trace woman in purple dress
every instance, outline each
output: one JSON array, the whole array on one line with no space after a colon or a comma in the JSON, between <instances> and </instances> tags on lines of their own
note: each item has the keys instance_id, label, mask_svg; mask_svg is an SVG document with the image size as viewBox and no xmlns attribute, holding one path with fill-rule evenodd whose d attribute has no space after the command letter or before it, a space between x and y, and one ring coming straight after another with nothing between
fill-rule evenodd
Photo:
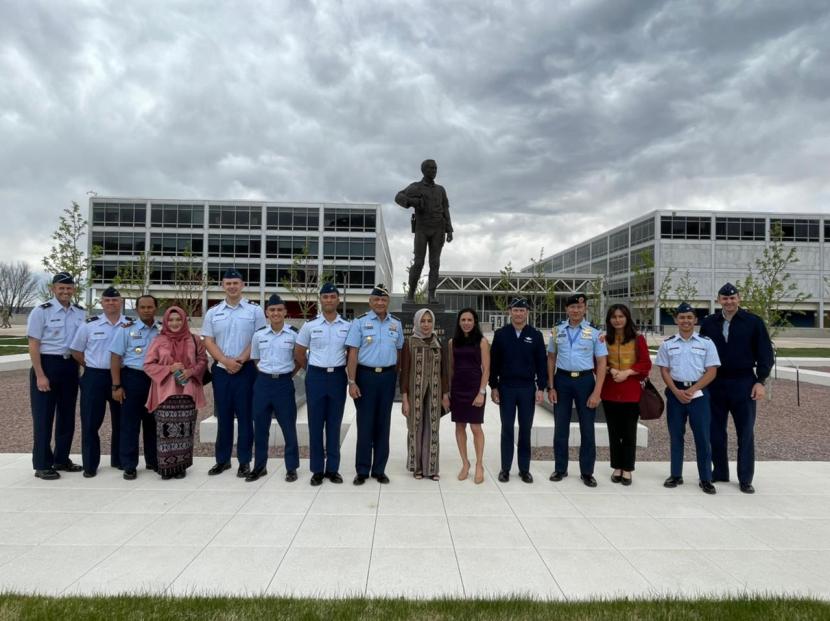
<instances>
[{"instance_id":1,"label":"woman in purple dress","mask_svg":"<svg viewBox=\"0 0 830 621\"><path fill-rule=\"evenodd\" d=\"M462 467L458 475L459 480L467 479L471 465L468 458L466 427L469 423L472 433L476 457L475 484L481 484L484 479L483 455L484 443L484 435L481 426L483 419L490 364L490 345L481 332L478 315L473 308L465 308L459 312L454 336L449 345L450 399L451 418L456 425L456 438L462 462Z\"/></svg>"}]
</instances>

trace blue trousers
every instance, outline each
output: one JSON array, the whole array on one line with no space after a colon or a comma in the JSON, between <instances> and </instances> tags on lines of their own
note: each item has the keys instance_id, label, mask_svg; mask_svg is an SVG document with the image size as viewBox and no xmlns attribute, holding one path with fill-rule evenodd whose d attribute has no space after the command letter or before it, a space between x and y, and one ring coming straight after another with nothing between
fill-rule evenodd
<instances>
[{"instance_id":1,"label":"blue trousers","mask_svg":"<svg viewBox=\"0 0 830 621\"><path fill-rule=\"evenodd\" d=\"M309 366L305 380L307 403L310 458L310 469L312 473L338 473L340 464L340 433L347 392L347 378L345 367L336 369L331 373L317 367Z\"/></svg>"},{"instance_id":2,"label":"blue trousers","mask_svg":"<svg viewBox=\"0 0 830 621\"><path fill-rule=\"evenodd\" d=\"M528 472L530 468L531 448L530 444L532 427L535 410L535 395L536 387L534 383L525 384L500 384L499 389L499 406L501 422L501 470L509 473L512 466L514 453L514 444L517 448L517 460L518 468L521 473ZM518 441L514 443L514 427L517 416L519 428Z\"/></svg>"},{"instance_id":3,"label":"blue trousers","mask_svg":"<svg viewBox=\"0 0 830 621\"><path fill-rule=\"evenodd\" d=\"M710 434L710 399L708 390L703 390L703 396L695 399L687 404L682 404L667 388L666 393L667 422L670 439L671 477L681 477L682 473L684 457L684 438L687 418L694 437L699 479L703 481L712 481Z\"/></svg>"},{"instance_id":4,"label":"blue trousers","mask_svg":"<svg viewBox=\"0 0 830 621\"><path fill-rule=\"evenodd\" d=\"M593 475L596 458L595 427L596 409L588 407L587 402L595 387L595 379L593 374L589 373L574 378L562 373L556 373L554 377L554 387L557 393L557 402L554 407L554 444L555 472L568 472L568 447L572 408L576 408L581 437L579 453L580 474L584 476Z\"/></svg>"},{"instance_id":5,"label":"blue trousers","mask_svg":"<svg viewBox=\"0 0 830 621\"><path fill-rule=\"evenodd\" d=\"M754 429L756 417L756 402L751 399L751 391L756 380L754 375L749 374L745 377L716 379L711 386L711 424L710 428L713 469L713 478L721 480L729 480L728 445L727 430L729 414L731 412L736 432L737 444L737 474L739 483L751 483L754 476Z\"/></svg>"},{"instance_id":6,"label":"blue trousers","mask_svg":"<svg viewBox=\"0 0 830 621\"><path fill-rule=\"evenodd\" d=\"M359 366L356 373L356 382L362 396L355 400L358 437L356 451L356 474L366 476L379 476L384 474L389 455L389 439L391 419L391 411L395 394L397 374L394 370L377 373Z\"/></svg>"},{"instance_id":7,"label":"blue trousers","mask_svg":"<svg viewBox=\"0 0 830 621\"><path fill-rule=\"evenodd\" d=\"M142 371L124 367L121 372L121 380L125 395L121 410L120 457L121 466L126 470L135 470L138 464L139 452L139 436L143 428L144 450L144 459L147 467L154 469L158 467L156 425L155 416L147 411L145 406L151 383L150 378Z\"/></svg>"},{"instance_id":8,"label":"blue trousers","mask_svg":"<svg viewBox=\"0 0 830 621\"><path fill-rule=\"evenodd\" d=\"M231 461L234 439L234 417L237 421L237 457L240 464L249 464L252 458L253 442L252 402L253 385L258 372L253 361L247 361L237 374L230 374L215 363L212 368L215 413L217 418L217 434L215 448L215 458L217 463L227 463Z\"/></svg>"},{"instance_id":9,"label":"blue trousers","mask_svg":"<svg viewBox=\"0 0 830 621\"><path fill-rule=\"evenodd\" d=\"M81 407L82 453L84 470L95 474L100 464L101 450L99 432L105 416L108 403L111 419L111 439L110 462L112 467L117 468L121 467L120 458L120 421L121 405L112 399L112 379L109 369L97 369L87 367L80 380L81 397L80 402Z\"/></svg>"},{"instance_id":10,"label":"blue trousers","mask_svg":"<svg viewBox=\"0 0 830 621\"><path fill-rule=\"evenodd\" d=\"M65 359L61 356L53 355L41 355L41 362L44 372L50 383L50 390L46 392L38 391L34 370L30 370L30 399L33 423L33 447L32 454L33 468L37 470L45 470L68 462L75 429L75 412L79 385L78 366L74 359ZM54 428L54 452L52 448L53 426Z\"/></svg>"},{"instance_id":11,"label":"blue trousers","mask_svg":"<svg viewBox=\"0 0 830 621\"><path fill-rule=\"evenodd\" d=\"M254 468L264 468L267 463L271 418L275 416L282 432L285 442L284 457L286 470L296 470L299 466L299 450L296 426L297 414L294 383L289 373L275 379L263 373L258 373L254 383L253 394L253 412L255 447Z\"/></svg>"}]
</instances>

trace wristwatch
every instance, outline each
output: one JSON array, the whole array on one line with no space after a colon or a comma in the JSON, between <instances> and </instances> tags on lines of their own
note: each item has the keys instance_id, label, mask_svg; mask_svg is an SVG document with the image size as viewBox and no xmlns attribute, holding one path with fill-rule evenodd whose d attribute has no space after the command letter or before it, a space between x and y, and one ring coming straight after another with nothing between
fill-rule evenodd
<instances>
[{"instance_id":1,"label":"wristwatch","mask_svg":"<svg viewBox=\"0 0 830 621\"><path fill-rule=\"evenodd\" d=\"M115 384L111 386L112 390L113 391L118 390L122 388L122 385L120 384Z\"/></svg>"},{"instance_id":2,"label":"wristwatch","mask_svg":"<svg viewBox=\"0 0 830 621\"><path fill-rule=\"evenodd\" d=\"M486 389L481 389L479 392L480 395L485 395L486 397Z\"/></svg>"},{"instance_id":3,"label":"wristwatch","mask_svg":"<svg viewBox=\"0 0 830 621\"><path fill-rule=\"evenodd\" d=\"M352 379L348 379L347 381L348 385L355 385L356 383L356 381Z\"/></svg>"}]
</instances>

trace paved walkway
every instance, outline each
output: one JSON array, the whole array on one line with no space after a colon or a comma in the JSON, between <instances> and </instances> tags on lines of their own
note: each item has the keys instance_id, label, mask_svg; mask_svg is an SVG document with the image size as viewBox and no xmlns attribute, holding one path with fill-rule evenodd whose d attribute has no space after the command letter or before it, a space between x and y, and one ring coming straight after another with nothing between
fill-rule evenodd
<instances>
[{"instance_id":1,"label":"paved walkway","mask_svg":"<svg viewBox=\"0 0 830 621\"><path fill-rule=\"evenodd\" d=\"M95 480L67 474L53 484L34 479L29 455L0 454L0 589L49 594L77 594L139 592L179 594L282 594L320 596L492 597L523 594L550 600L618 596L651 597L663 594L709 596L747 593L782 593L830 597L830 462L759 462L756 496L741 495L734 484L719 484L717 496L706 496L697 489L693 463L686 463L687 485L675 490L662 489L667 463L640 463L630 489L609 483L607 463L598 466L599 487L591 491L578 481L576 464L571 464L571 477L558 484L548 482L550 462L533 463L534 485L525 485L514 476L508 484L498 484L498 423L487 424L487 477L483 485L455 480L458 465L451 424L442 428L442 481L416 481L404 471L403 417L393 412L393 458L387 471L393 482L385 487L371 481L359 489L351 485L354 429L343 443L345 485L311 488L305 460L298 483L284 483L282 466L272 459L269 477L248 485L229 472L217 477L206 476L212 460L200 457L186 479L162 482L155 474L140 470L137 482L124 482L119 472L103 467ZM491 406L488 420L498 421Z\"/></svg>"}]
</instances>

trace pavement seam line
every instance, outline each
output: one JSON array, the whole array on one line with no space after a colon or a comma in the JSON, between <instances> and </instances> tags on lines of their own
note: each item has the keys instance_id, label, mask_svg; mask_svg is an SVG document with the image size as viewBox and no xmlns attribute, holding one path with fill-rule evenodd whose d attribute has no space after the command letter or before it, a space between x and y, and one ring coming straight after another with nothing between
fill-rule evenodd
<instances>
[{"instance_id":1,"label":"pavement seam line","mask_svg":"<svg viewBox=\"0 0 830 621\"><path fill-rule=\"evenodd\" d=\"M382 484L378 484L378 489L377 504L375 512L375 516L372 533L372 539L370 545L370 549L369 562L367 567L365 584L364 589L364 597L366 597L368 593L369 578L371 571L372 562L374 554L374 544L379 513L380 501L380 497L382 488Z\"/></svg>"},{"instance_id":2,"label":"pavement seam line","mask_svg":"<svg viewBox=\"0 0 830 621\"><path fill-rule=\"evenodd\" d=\"M439 479L439 492L441 496L442 504L444 511L444 515L450 538L458 572L462 588L462 593L464 598L467 599L466 587L464 581L463 573L460 566L460 562L458 558L458 552L454 540L450 523L450 516L448 515L444 496L444 490Z\"/></svg>"}]
</instances>

